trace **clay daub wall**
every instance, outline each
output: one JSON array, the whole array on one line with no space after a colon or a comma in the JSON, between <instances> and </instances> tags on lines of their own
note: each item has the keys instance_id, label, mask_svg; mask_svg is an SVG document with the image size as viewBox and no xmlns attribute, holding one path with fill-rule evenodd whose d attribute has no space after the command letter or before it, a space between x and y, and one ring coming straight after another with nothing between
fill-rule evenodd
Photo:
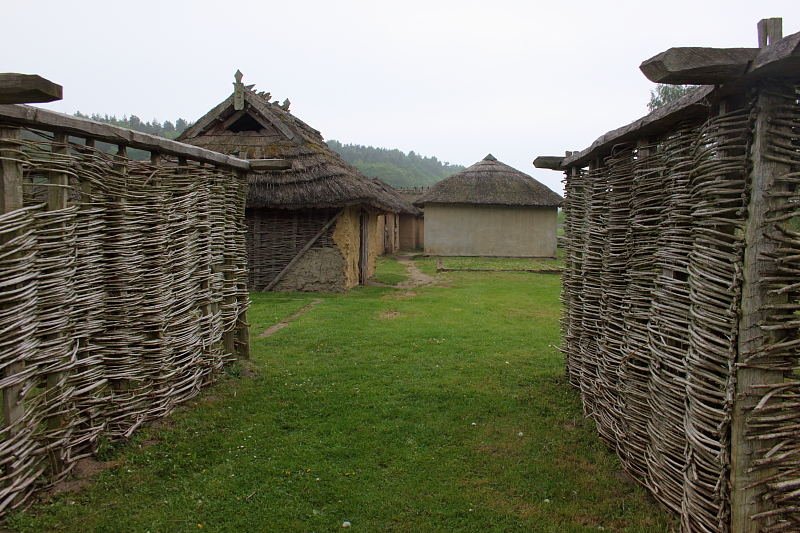
<instances>
[{"instance_id":1,"label":"clay daub wall","mask_svg":"<svg viewBox=\"0 0 800 533\"><path fill-rule=\"evenodd\" d=\"M247 238L248 288L254 291L262 291L288 266L302 250L325 226L337 213L340 209L304 209L290 210L259 208L246 211ZM292 264L275 285L272 290L288 292L342 292L346 289L344 259L334 237L335 225L330 225L314 242L296 263Z\"/></svg>"}]
</instances>

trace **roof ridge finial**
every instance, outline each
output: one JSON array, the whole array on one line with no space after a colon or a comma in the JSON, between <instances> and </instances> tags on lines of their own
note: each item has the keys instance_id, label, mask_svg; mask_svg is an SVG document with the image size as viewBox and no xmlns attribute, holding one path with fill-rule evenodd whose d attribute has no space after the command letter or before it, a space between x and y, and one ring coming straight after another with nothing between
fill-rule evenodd
<instances>
[{"instance_id":1,"label":"roof ridge finial","mask_svg":"<svg viewBox=\"0 0 800 533\"><path fill-rule=\"evenodd\" d=\"M484 161L497 161L497 160L490 152L484 159Z\"/></svg>"},{"instance_id":2,"label":"roof ridge finial","mask_svg":"<svg viewBox=\"0 0 800 533\"><path fill-rule=\"evenodd\" d=\"M241 81L243 76L242 72L238 68L235 74L234 90L233 99L234 109L238 111L244 109L244 90L245 88Z\"/></svg>"}]
</instances>

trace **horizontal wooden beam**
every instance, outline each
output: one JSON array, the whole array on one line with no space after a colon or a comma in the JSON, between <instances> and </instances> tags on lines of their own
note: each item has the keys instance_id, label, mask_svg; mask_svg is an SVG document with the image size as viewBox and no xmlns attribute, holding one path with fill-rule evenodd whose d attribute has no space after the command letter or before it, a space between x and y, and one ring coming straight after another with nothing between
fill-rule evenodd
<instances>
[{"instance_id":1,"label":"horizontal wooden beam","mask_svg":"<svg viewBox=\"0 0 800 533\"><path fill-rule=\"evenodd\" d=\"M800 78L800 31L777 41L761 49L758 55L749 67L746 75L747 79L760 79L766 77Z\"/></svg>"},{"instance_id":2,"label":"horizontal wooden beam","mask_svg":"<svg viewBox=\"0 0 800 533\"><path fill-rule=\"evenodd\" d=\"M643 62L639 68L648 79L657 83L674 84L711 85L726 83L739 79L746 73L749 63L759 55L759 48L732 48L724 49L716 48L682 47L680 48L671 48Z\"/></svg>"},{"instance_id":3,"label":"horizontal wooden beam","mask_svg":"<svg viewBox=\"0 0 800 533\"><path fill-rule=\"evenodd\" d=\"M129 129L101 123L82 118L24 105L0 105L0 124L15 124L50 131L63 131L74 137L95 139L101 141L168 155L183 157L205 163L230 167L243 170L250 170L250 162L246 160L148 134L134 131Z\"/></svg>"},{"instance_id":4,"label":"horizontal wooden beam","mask_svg":"<svg viewBox=\"0 0 800 533\"><path fill-rule=\"evenodd\" d=\"M591 160L604 157L610 154L613 147L618 144L632 141L639 137L663 132L666 129L688 118L709 112L707 99L714 90L714 86L701 86L691 91L686 95L623 127L608 132L600 137L588 148L564 158L560 170L575 166L582 167L588 165Z\"/></svg>"},{"instance_id":5,"label":"horizontal wooden beam","mask_svg":"<svg viewBox=\"0 0 800 533\"><path fill-rule=\"evenodd\" d=\"M292 168L292 164L291 161L283 159L255 159L249 160L250 164L250 170L253 171L287 170Z\"/></svg>"},{"instance_id":6,"label":"horizontal wooden beam","mask_svg":"<svg viewBox=\"0 0 800 533\"><path fill-rule=\"evenodd\" d=\"M535 168L555 170L563 170L562 163L565 157L561 156L539 156L532 162Z\"/></svg>"},{"instance_id":7,"label":"horizontal wooden beam","mask_svg":"<svg viewBox=\"0 0 800 533\"><path fill-rule=\"evenodd\" d=\"M14 73L0 73L0 104L44 103L63 99L63 87L37 75L30 75Z\"/></svg>"},{"instance_id":8,"label":"horizontal wooden beam","mask_svg":"<svg viewBox=\"0 0 800 533\"><path fill-rule=\"evenodd\" d=\"M735 48L725 49L692 47L672 48L645 61L640 65L640 69L648 79L656 83L673 84L718 85L741 81L748 82L767 77L800 78L800 32L786 37L769 41L769 44L761 48ZM773 31L774 36L780 35L780 30L777 26Z\"/></svg>"}]
</instances>

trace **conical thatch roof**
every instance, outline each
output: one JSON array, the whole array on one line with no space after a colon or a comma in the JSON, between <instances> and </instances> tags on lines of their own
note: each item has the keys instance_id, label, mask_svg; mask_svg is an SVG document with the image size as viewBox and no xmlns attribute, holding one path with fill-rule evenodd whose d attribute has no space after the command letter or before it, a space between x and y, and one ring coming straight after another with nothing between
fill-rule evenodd
<instances>
[{"instance_id":1,"label":"conical thatch roof","mask_svg":"<svg viewBox=\"0 0 800 533\"><path fill-rule=\"evenodd\" d=\"M400 212L404 209L401 198L382 189L328 147L320 133L291 114L288 99L282 104L269 101L269 93L256 93L251 86L243 86L238 75L234 94L206 114L178 137L179 141L223 153L249 159L265 159L278 158L290 160L292 164L291 170L252 172L248 174L247 208L260 208L264 207L290 209L313 208L334 208L361 204L381 211Z\"/></svg>"},{"instance_id":2,"label":"conical thatch roof","mask_svg":"<svg viewBox=\"0 0 800 533\"><path fill-rule=\"evenodd\" d=\"M413 203L417 205L423 205L428 203L527 206L558 207L564 202L562 197L530 176L498 161L490 153L481 161L447 178L436 184Z\"/></svg>"}]
</instances>

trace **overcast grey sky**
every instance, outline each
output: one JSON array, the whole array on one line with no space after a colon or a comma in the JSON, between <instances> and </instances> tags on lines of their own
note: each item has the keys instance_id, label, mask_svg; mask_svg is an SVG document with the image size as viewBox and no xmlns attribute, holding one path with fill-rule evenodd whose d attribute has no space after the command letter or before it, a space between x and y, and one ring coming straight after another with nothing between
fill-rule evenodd
<instances>
[{"instance_id":1,"label":"overcast grey sky","mask_svg":"<svg viewBox=\"0 0 800 533\"><path fill-rule=\"evenodd\" d=\"M762 18L783 17L784 36L800 31L799 0L673 0L656 2L625 0L502 0L484 1L462 0L308 0L291 2L172 0L126 2L83 0L28 0L4 4L0 26L3 42L1 71L38 74L64 86L64 100L41 106L64 113L136 115L143 120L196 120L231 94L234 71L242 70L245 82L272 93L274 99L291 99L291 111L330 140L404 150L468 166L490 154L561 192L560 173L532 168L533 158L584 149L600 135L646 115L650 89L654 87L637 69L643 60L674 46L757 47L756 23Z\"/></svg>"}]
</instances>

